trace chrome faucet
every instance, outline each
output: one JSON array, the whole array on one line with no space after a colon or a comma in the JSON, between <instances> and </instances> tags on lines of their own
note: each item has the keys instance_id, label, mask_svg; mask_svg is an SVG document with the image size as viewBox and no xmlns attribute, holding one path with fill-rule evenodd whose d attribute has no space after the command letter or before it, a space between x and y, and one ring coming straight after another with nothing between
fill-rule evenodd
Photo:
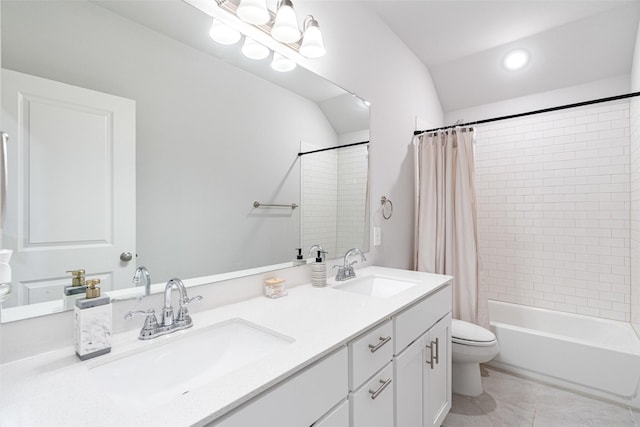
<instances>
[{"instance_id":1,"label":"chrome faucet","mask_svg":"<svg viewBox=\"0 0 640 427\"><path fill-rule=\"evenodd\" d=\"M134 275L132 279L132 283L137 286L138 286L144 283L145 291L145 295L148 296L150 295L150 289L151 283L150 274L146 267L140 265L135 271Z\"/></svg>"},{"instance_id":2,"label":"chrome faucet","mask_svg":"<svg viewBox=\"0 0 640 427\"><path fill-rule=\"evenodd\" d=\"M188 311L187 305L194 301L199 301L203 299L200 295L193 298L188 297L186 288L181 280L177 278L173 278L168 281L165 288L165 299L164 306L162 310L162 323L159 323L156 317L154 309L129 311L125 315L125 319L130 319L137 315L145 315L145 322L139 334L139 339L145 340L168 334L180 330L189 328L194 325ZM172 291L174 287L178 289L179 295L179 309L175 317L171 301Z\"/></svg>"},{"instance_id":3,"label":"chrome faucet","mask_svg":"<svg viewBox=\"0 0 640 427\"><path fill-rule=\"evenodd\" d=\"M366 258L360 249L356 248L352 248L347 251L344 257L344 261L343 266L334 265L334 268L338 267L338 271L335 278L336 281L343 281L357 277L356 276L353 266L358 261L356 260L350 263L349 262L349 258L354 255L359 254L362 262L366 261Z\"/></svg>"},{"instance_id":4,"label":"chrome faucet","mask_svg":"<svg viewBox=\"0 0 640 427\"><path fill-rule=\"evenodd\" d=\"M308 256L309 257L313 256L315 259L317 252L320 252L322 254L323 258L324 256L327 252L325 252L321 245L317 244L315 244L309 249L307 257Z\"/></svg>"}]
</instances>

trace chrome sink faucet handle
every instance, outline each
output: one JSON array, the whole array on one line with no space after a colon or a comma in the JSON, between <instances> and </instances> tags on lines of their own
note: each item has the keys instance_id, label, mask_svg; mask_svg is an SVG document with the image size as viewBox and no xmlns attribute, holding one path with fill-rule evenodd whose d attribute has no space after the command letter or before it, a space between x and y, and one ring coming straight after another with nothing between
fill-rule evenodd
<instances>
[{"instance_id":1,"label":"chrome sink faucet handle","mask_svg":"<svg viewBox=\"0 0 640 427\"><path fill-rule=\"evenodd\" d=\"M149 309L147 310L136 310L127 312L124 316L125 320L129 320L136 316L141 315L146 316L144 324L140 332L139 339L146 339L156 334L159 328L157 320L154 309Z\"/></svg>"}]
</instances>

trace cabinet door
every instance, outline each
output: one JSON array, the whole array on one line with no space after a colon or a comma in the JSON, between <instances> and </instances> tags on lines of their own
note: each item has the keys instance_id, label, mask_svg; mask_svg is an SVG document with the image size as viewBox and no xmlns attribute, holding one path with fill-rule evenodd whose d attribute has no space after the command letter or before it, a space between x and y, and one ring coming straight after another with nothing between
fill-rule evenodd
<instances>
[{"instance_id":1,"label":"cabinet door","mask_svg":"<svg viewBox=\"0 0 640 427\"><path fill-rule=\"evenodd\" d=\"M395 402L394 413L395 427L401 427L422 426L423 422L423 406L425 402L425 397L423 383L423 371L425 363L425 354L429 354L428 349L425 348L427 337L427 333L425 333L394 359L394 396Z\"/></svg>"},{"instance_id":2,"label":"cabinet door","mask_svg":"<svg viewBox=\"0 0 640 427\"><path fill-rule=\"evenodd\" d=\"M393 425L393 417L394 413L393 408L394 401L393 396L393 367L392 363L388 363L381 371L377 373L358 390L350 394L349 398L351 407L351 427L388 427Z\"/></svg>"},{"instance_id":3,"label":"cabinet door","mask_svg":"<svg viewBox=\"0 0 640 427\"><path fill-rule=\"evenodd\" d=\"M424 427L440 426L449 411L451 407L451 314L448 314L434 325L429 331L425 348L424 381L426 400L424 407Z\"/></svg>"},{"instance_id":4,"label":"cabinet door","mask_svg":"<svg viewBox=\"0 0 640 427\"><path fill-rule=\"evenodd\" d=\"M349 427L349 405L348 401L345 401L337 407L332 410L327 414L320 420L312 425L312 427Z\"/></svg>"}]
</instances>

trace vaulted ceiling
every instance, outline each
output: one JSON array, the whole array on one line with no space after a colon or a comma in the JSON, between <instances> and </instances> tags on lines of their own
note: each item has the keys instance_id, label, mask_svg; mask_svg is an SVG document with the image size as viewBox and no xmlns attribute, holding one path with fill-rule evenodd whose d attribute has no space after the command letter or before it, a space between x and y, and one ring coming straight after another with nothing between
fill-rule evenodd
<instances>
[{"instance_id":1,"label":"vaulted ceiling","mask_svg":"<svg viewBox=\"0 0 640 427\"><path fill-rule=\"evenodd\" d=\"M429 69L445 112L624 75L630 73L640 14L640 1L636 0L506 0L498 1L476 0L439 0L369 0L362 3L373 10ZM516 71L507 70L501 65L504 55L515 47L529 51L530 61L526 68Z\"/></svg>"}]
</instances>

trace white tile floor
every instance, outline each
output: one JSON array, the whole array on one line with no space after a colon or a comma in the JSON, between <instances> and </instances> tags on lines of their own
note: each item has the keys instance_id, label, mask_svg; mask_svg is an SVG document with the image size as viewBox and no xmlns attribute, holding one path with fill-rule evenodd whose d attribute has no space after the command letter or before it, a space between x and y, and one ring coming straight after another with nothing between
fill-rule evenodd
<instances>
[{"instance_id":1,"label":"white tile floor","mask_svg":"<svg viewBox=\"0 0 640 427\"><path fill-rule=\"evenodd\" d=\"M519 377L491 368L483 367L483 384L485 391L482 395L472 398L453 394L452 409L443 423L443 427L494 427L498 426L513 427L529 426L538 427L640 427L640 412L619 406Z\"/></svg>"}]
</instances>

